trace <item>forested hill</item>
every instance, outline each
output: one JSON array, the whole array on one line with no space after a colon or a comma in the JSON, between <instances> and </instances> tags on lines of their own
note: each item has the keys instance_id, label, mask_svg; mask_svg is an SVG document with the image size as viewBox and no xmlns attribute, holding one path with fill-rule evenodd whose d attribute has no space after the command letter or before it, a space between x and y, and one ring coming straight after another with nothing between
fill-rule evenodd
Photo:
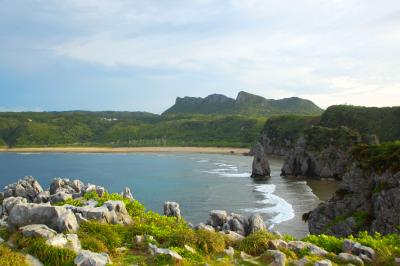
<instances>
[{"instance_id":1,"label":"forested hill","mask_svg":"<svg viewBox=\"0 0 400 266\"><path fill-rule=\"evenodd\" d=\"M229 114L252 115L265 115L269 116L274 115L292 114L305 115L317 115L321 114L323 110L313 103L312 101L295 97L287 98L278 100L268 99L242 91L238 95L236 99L230 98L224 95L218 94L213 94L204 98L188 97L182 98L178 97L174 105L163 113L164 115L177 114Z\"/></svg>"},{"instance_id":2,"label":"forested hill","mask_svg":"<svg viewBox=\"0 0 400 266\"><path fill-rule=\"evenodd\" d=\"M68 112L36 112L0 113L0 146L18 147L37 146L215 146L250 147L257 138L266 118L238 116L192 115L161 116L155 114L139 112L101 112L72 111Z\"/></svg>"}]
</instances>

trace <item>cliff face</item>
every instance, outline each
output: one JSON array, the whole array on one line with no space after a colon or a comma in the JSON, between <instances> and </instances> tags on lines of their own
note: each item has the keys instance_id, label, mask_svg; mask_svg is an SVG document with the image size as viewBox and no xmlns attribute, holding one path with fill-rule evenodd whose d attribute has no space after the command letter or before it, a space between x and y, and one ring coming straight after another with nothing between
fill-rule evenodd
<instances>
[{"instance_id":1,"label":"cliff face","mask_svg":"<svg viewBox=\"0 0 400 266\"><path fill-rule=\"evenodd\" d=\"M347 128L343 127L333 129L316 126L305 130L304 137L300 137L297 142L294 149L290 151L286 159L282 168L282 175L293 176L302 176L310 178L330 178L341 179L347 169L351 149L355 145L366 141L370 141L364 138L358 133Z\"/></svg>"},{"instance_id":2,"label":"cliff face","mask_svg":"<svg viewBox=\"0 0 400 266\"><path fill-rule=\"evenodd\" d=\"M315 234L329 234L337 236L345 236L356 233L360 231L367 231L371 233L378 232L383 234L396 233L400 233L400 144L384 144L386 145L360 146L353 151L350 159L352 163L348 170L343 177L340 187L334 196L326 202L321 204L307 215L310 233Z\"/></svg>"}]
</instances>

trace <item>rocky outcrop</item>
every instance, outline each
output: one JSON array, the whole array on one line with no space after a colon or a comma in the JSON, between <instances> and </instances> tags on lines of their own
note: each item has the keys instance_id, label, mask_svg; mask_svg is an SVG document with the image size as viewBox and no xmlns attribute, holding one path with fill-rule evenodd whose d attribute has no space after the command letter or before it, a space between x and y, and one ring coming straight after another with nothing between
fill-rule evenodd
<instances>
[{"instance_id":1,"label":"rocky outcrop","mask_svg":"<svg viewBox=\"0 0 400 266\"><path fill-rule=\"evenodd\" d=\"M179 219L181 218L180 205L176 202L170 202L168 201L164 203L164 209L163 207L164 215L169 216L175 217Z\"/></svg>"},{"instance_id":2,"label":"rocky outcrop","mask_svg":"<svg viewBox=\"0 0 400 266\"><path fill-rule=\"evenodd\" d=\"M351 166L349 171L343 176L343 180L338 190L333 198L321 204L307 215L309 228L310 232L314 234L329 234L337 236L346 236L361 231L367 231L371 233L378 232L383 234L396 233L400 233L400 229L398 226L400 223L400 172L393 173L388 170L382 173L373 172L369 169L362 169L359 164L355 162Z\"/></svg>"},{"instance_id":3,"label":"rocky outcrop","mask_svg":"<svg viewBox=\"0 0 400 266\"><path fill-rule=\"evenodd\" d=\"M32 224L44 224L58 232L75 232L79 227L75 215L69 210L64 207L47 205L48 204L23 203L16 205L12 208L8 218L8 226L9 230L14 231L20 227Z\"/></svg>"},{"instance_id":4,"label":"rocky outcrop","mask_svg":"<svg viewBox=\"0 0 400 266\"><path fill-rule=\"evenodd\" d=\"M266 178L270 177L270 168L268 160L267 155L263 146L259 143L257 143L253 149L254 159L253 158L252 171L252 175L250 175L254 178Z\"/></svg>"},{"instance_id":5,"label":"rocky outcrop","mask_svg":"<svg viewBox=\"0 0 400 266\"><path fill-rule=\"evenodd\" d=\"M104 266L112 263L110 257L105 253L97 253L86 250L81 250L77 257L76 257L74 261L75 265L80 266Z\"/></svg>"},{"instance_id":6,"label":"rocky outcrop","mask_svg":"<svg viewBox=\"0 0 400 266\"><path fill-rule=\"evenodd\" d=\"M266 230L266 226L260 214L254 214L247 218L242 215L233 213L229 214L224 210L211 210L210 213L210 217L206 223L206 224L200 223L195 229L200 229L221 232L225 232L228 236L228 238L231 233L231 238L241 238L236 235L246 236L254 232L262 230Z\"/></svg>"},{"instance_id":7,"label":"rocky outcrop","mask_svg":"<svg viewBox=\"0 0 400 266\"><path fill-rule=\"evenodd\" d=\"M354 145L362 143L366 139L356 132L344 127L332 129L316 126L304 131L304 137L300 137L297 141L295 147L289 154L285 160L282 170L281 175L286 176L301 176L311 178L330 178L341 179L346 171L350 161L351 151Z\"/></svg>"},{"instance_id":8,"label":"rocky outcrop","mask_svg":"<svg viewBox=\"0 0 400 266\"><path fill-rule=\"evenodd\" d=\"M26 198L29 202L33 202L39 193L43 192L43 189L39 183L31 176L27 176L20 180L19 180L15 183L8 185L4 188L4 198L13 197L19 197Z\"/></svg>"}]
</instances>

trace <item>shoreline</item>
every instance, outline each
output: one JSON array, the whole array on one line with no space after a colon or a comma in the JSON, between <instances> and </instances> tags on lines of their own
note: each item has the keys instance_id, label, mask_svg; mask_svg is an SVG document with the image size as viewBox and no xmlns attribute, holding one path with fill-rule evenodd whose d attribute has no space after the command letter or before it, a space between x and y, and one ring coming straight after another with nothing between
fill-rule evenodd
<instances>
[{"instance_id":1,"label":"shoreline","mask_svg":"<svg viewBox=\"0 0 400 266\"><path fill-rule=\"evenodd\" d=\"M29 148L0 148L0 153L68 153L204 153L225 154L240 155L244 155L249 152L250 149L246 148L215 147L214 147L33 147Z\"/></svg>"}]
</instances>

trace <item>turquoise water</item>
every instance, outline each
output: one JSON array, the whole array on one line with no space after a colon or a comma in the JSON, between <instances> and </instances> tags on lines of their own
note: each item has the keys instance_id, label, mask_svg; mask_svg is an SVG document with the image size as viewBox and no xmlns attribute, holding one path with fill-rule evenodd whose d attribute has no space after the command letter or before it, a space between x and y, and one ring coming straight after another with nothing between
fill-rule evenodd
<instances>
[{"instance_id":1,"label":"turquoise water","mask_svg":"<svg viewBox=\"0 0 400 266\"><path fill-rule=\"evenodd\" d=\"M31 154L2 153L0 157L0 188L26 175L31 175L38 179L44 188L48 187L53 177L66 177L105 186L110 192L120 192L126 186L130 187L135 198L144 203L147 208L161 213L164 201L176 201L180 203L183 216L189 221L195 224L206 221L210 210L219 209L249 215L254 212L262 213L268 225L282 232L302 236L308 233L306 226L301 220L301 215L315 207L320 202L305 181L293 180L280 177L280 169L283 162L278 159L271 159L272 178L268 181L258 182L253 181L250 177L252 158L243 156L210 154L175 154L171 153L159 154L146 153L128 154L73 154L53 153Z\"/></svg>"}]
</instances>

